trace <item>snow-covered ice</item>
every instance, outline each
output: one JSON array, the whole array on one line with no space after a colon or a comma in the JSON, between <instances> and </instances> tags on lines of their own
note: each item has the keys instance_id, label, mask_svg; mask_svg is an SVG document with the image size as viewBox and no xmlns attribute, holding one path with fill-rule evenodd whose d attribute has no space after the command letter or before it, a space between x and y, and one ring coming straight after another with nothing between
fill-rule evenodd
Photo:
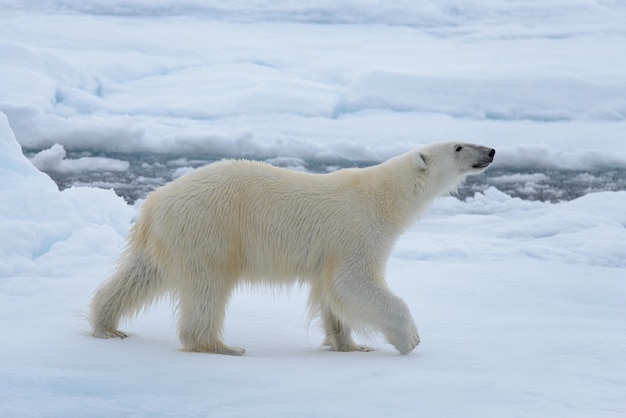
<instances>
[{"instance_id":1,"label":"snow-covered ice","mask_svg":"<svg viewBox=\"0 0 626 418\"><path fill-rule=\"evenodd\" d=\"M0 19L0 110L7 114L18 140L24 147L44 149L57 143L69 149L95 149L259 157L343 158L380 161L417 144L453 139L490 144L501 152L498 164L514 164L517 154L539 164L573 165L616 164L626 168L626 76L625 5L614 1L516 1L514 6L502 1L358 2L350 0L315 2L228 2L228 6L214 1L47 1L4 2ZM592 149L593 161L583 157Z\"/></svg>"},{"instance_id":2,"label":"snow-covered ice","mask_svg":"<svg viewBox=\"0 0 626 418\"><path fill-rule=\"evenodd\" d=\"M544 169L571 170L626 169L626 5L613 0L425 1L236 1L0 0L0 330L0 417L231 416L623 417L626 407L626 191L596 193L557 203L522 200L500 192L497 183L515 182L529 191L545 178ZM153 151L179 158L178 176L197 155L257 158L300 170L310 160L339 165L345 160L377 162L417 145L451 138L496 147L496 166L533 169L523 174L503 174L487 190L463 201L442 197L421 221L401 238L386 268L390 287L409 304L423 341L413 353L402 357L378 336L367 342L378 350L371 353L336 353L320 349L322 334L316 325L306 328L306 289L241 289L232 300L227 317L226 341L248 349L243 358L180 352L171 307L165 301L122 327L131 337L123 340L100 340L90 337L85 315L92 292L114 267L137 209L111 191L90 187L59 188L44 172L125 171L136 154Z\"/></svg>"}]
</instances>

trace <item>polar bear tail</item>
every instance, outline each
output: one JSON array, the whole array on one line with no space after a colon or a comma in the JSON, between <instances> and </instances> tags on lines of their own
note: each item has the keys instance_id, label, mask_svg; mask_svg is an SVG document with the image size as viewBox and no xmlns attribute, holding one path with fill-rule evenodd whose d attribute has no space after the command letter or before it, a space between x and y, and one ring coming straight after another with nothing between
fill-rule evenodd
<instances>
[{"instance_id":1,"label":"polar bear tail","mask_svg":"<svg viewBox=\"0 0 626 418\"><path fill-rule=\"evenodd\" d=\"M125 338L127 335L117 329L121 319L127 317L135 315L143 308L148 307L152 302L163 294L165 290L164 279L152 262L139 250L129 247L123 256L117 271L97 289L90 306L89 321L92 327L93 335L98 338Z\"/></svg>"}]
</instances>

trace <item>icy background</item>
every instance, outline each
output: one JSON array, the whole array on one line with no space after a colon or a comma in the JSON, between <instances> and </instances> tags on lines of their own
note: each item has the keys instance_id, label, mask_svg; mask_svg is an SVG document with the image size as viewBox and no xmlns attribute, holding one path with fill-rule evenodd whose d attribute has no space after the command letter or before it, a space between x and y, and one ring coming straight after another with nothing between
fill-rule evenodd
<instances>
[{"instance_id":1,"label":"icy background","mask_svg":"<svg viewBox=\"0 0 626 418\"><path fill-rule=\"evenodd\" d=\"M616 0L277 1L0 0L0 330L0 417L239 416L623 417L626 411L626 3ZM323 337L318 327L304 328L306 289L271 292L243 289L234 296L227 317L226 342L248 349L245 358L180 353L170 306L165 302L122 327L132 338L106 341L91 338L84 316L91 294L114 266L138 207L126 204L142 198L151 189L199 165L224 157L254 158L287 167L320 172L374 164L413 147L441 140L474 142L497 148L496 163L485 174L470 179L459 196L440 199L421 222L402 237L388 264L388 284L410 305L422 337L422 344L409 356L400 356L379 337L369 342L378 349L372 353L334 353L319 349Z\"/></svg>"}]
</instances>

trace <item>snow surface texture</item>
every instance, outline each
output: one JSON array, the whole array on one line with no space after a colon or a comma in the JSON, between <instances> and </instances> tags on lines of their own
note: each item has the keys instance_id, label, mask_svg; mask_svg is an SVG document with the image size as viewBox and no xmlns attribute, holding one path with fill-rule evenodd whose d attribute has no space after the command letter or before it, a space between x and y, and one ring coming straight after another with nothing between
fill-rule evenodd
<instances>
[{"instance_id":1,"label":"snow surface texture","mask_svg":"<svg viewBox=\"0 0 626 418\"><path fill-rule=\"evenodd\" d=\"M166 301L122 327L131 337L124 340L91 339L84 315L92 292L114 267L136 210L107 189L73 188L60 192L52 180L37 170L126 170L124 161L107 158L86 160L65 158L65 150L80 149L271 158L288 165L299 159L381 160L416 145L452 138L497 147L497 165L569 168L626 167L626 9L623 2L567 0L379 2L367 1L268 2L48 0L44 1L0 1L0 324L3 334L0 367L0 417L231 416L623 417L626 413L626 192L589 194L573 201L554 204L513 199L493 187L464 203L452 197L440 199L420 224L403 235L388 264L389 286L408 303L420 330L422 344L409 356L400 356L380 339L368 342L378 349L372 353L335 353L319 349L323 337L318 327L304 328L306 290L272 292L243 289L235 295L227 315L226 342L248 349L245 358L179 352L171 308ZM22 155L23 148L47 149L31 162ZM540 170L521 181L540 181Z\"/></svg>"}]
</instances>

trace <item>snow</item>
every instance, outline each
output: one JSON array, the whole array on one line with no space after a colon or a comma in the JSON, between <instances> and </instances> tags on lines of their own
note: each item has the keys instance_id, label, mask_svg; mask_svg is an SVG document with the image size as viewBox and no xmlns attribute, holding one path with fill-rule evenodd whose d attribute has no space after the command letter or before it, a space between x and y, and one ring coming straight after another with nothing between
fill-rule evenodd
<instances>
[{"instance_id":1,"label":"snow","mask_svg":"<svg viewBox=\"0 0 626 418\"><path fill-rule=\"evenodd\" d=\"M132 153L153 152L180 156L177 175L185 173L196 155L260 158L291 169L304 169L305 161L380 161L414 146L442 140L477 142L497 148L495 166L531 168L530 173L500 176L500 182L518 182L523 190L542 181L544 168L589 170L626 169L626 8L623 2L603 0L393 2L344 0L308 2L47 0L43 1L0 1L0 311L3 342L0 346L0 417L145 416L417 416L620 417L626 415L626 191L589 194L570 202L548 203L513 198L492 187L463 202L451 196L438 200L423 220L401 237L386 268L390 287L409 304L423 341L413 353L402 357L378 336L368 341L375 353L335 353L320 349L322 334L316 325L306 328L306 289L240 289L234 297L227 316L226 342L248 349L243 358L180 352L170 303L163 302L122 327L131 337L123 340L91 339L85 316L91 294L113 268L138 209L108 190L80 186L61 191L41 170L67 172L127 170ZM67 158L66 150L114 151L127 158L89 157ZM30 161L22 153L22 147L36 152Z\"/></svg>"},{"instance_id":2,"label":"snow","mask_svg":"<svg viewBox=\"0 0 626 418\"><path fill-rule=\"evenodd\" d=\"M51 148L43 150L36 154L31 160L32 164L39 170L47 172L66 172L75 171L79 172L90 171L123 171L127 170L130 164L126 161L103 157L83 157L76 159L65 159L67 154L63 146L55 143Z\"/></svg>"},{"instance_id":3,"label":"snow","mask_svg":"<svg viewBox=\"0 0 626 418\"><path fill-rule=\"evenodd\" d=\"M267 158L280 157L382 161L413 146L441 140L462 140L488 144L514 156L499 160L498 164L516 164L516 155L545 151L541 164L559 164L563 155L575 165L589 166L580 156L593 151L600 154L600 166L608 160L626 167L626 146L622 133L626 128L626 49L623 24L626 8L619 2L591 2L572 0L555 2L517 1L513 6L503 1L389 2L265 2L161 2L51 1L41 2L7 2L0 17L0 79L12 81L0 88L0 111L6 113L21 145L40 150L58 144L68 149L92 149ZM601 143L591 147L589 137Z\"/></svg>"}]
</instances>

